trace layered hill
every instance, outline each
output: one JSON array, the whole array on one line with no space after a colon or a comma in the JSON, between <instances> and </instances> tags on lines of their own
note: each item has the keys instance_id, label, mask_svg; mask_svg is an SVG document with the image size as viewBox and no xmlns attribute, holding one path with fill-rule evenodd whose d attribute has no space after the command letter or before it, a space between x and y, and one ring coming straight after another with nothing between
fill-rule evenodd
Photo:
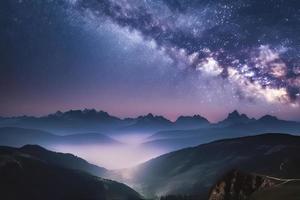
<instances>
[{"instance_id":1,"label":"layered hill","mask_svg":"<svg viewBox=\"0 0 300 200\"><path fill-rule=\"evenodd\" d=\"M96 174L103 169L97 167L89 164L85 161L74 156L70 155L51 152L37 146L26 146L20 149L7 147L0 147L0 186L1 190L0 199L13 200L25 199L38 200L42 199L47 200L59 199L68 200L94 200L98 199L109 200L136 200L141 199L140 195L126 185L113 181L100 178L92 175L93 173Z\"/></svg>"},{"instance_id":2,"label":"layered hill","mask_svg":"<svg viewBox=\"0 0 300 200\"><path fill-rule=\"evenodd\" d=\"M186 130L170 130L160 131L156 133L149 137L147 142L142 145L154 148L159 147L165 147L167 151L172 151L187 147L195 146L212 141L225 138L241 137L251 135L255 135L268 132L284 133L295 134L299 134L300 126L299 122L288 121L279 119L273 116L267 115L262 117L258 119L249 118L247 115L238 113L237 111L233 111L223 120L219 122L214 124L210 124L197 128Z\"/></svg>"},{"instance_id":3,"label":"layered hill","mask_svg":"<svg viewBox=\"0 0 300 200\"><path fill-rule=\"evenodd\" d=\"M68 153L63 153L50 151L38 145L26 145L22 147L17 149L18 152L30 155L38 159L46 162L50 164L59 166L65 168L83 171L99 177L105 176L108 170L102 167L97 166L89 163L85 160L72 154Z\"/></svg>"},{"instance_id":4,"label":"layered hill","mask_svg":"<svg viewBox=\"0 0 300 200\"><path fill-rule=\"evenodd\" d=\"M56 135L49 132L35 129L31 129L12 127L2 127L0 130L0 145L19 147L28 144L37 144L48 147L55 145L105 145L112 144L119 145L119 142L103 134L97 133L85 133L77 134L62 136Z\"/></svg>"},{"instance_id":5,"label":"layered hill","mask_svg":"<svg viewBox=\"0 0 300 200\"><path fill-rule=\"evenodd\" d=\"M146 195L154 195L161 196L169 194L196 194L207 198L209 190L214 183L228 171L235 168L240 169L246 172L257 173L280 178L300 178L300 174L299 170L300 164L300 137L291 135L273 133L275 134L267 134L231 139L221 140L201 145L196 147L184 149L166 154L151 160L130 170L130 177L124 178L128 184L130 184L139 191Z\"/></svg>"}]
</instances>

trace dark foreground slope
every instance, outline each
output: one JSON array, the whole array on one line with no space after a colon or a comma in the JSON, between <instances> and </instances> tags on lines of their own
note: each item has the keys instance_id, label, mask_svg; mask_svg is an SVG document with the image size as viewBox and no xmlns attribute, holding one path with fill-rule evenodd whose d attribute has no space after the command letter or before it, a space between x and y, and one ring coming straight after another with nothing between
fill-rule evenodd
<instances>
[{"instance_id":1,"label":"dark foreground slope","mask_svg":"<svg viewBox=\"0 0 300 200\"><path fill-rule=\"evenodd\" d=\"M117 182L103 179L92 175L80 170L70 169L70 167L65 164L61 164L64 159L64 155L57 158L57 162L34 155L29 152L33 150L27 147L20 149L5 147L0 147L0 199L11 200L42 200L93 200L135 200L140 199L140 195L127 186ZM34 151L38 151L37 147Z\"/></svg>"},{"instance_id":2,"label":"dark foreground slope","mask_svg":"<svg viewBox=\"0 0 300 200\"><path fill-rule=\"evenodd\" d=\"M215 182L227 172L233 169L240 169L246 172L252 172L280 178L300 178L300 137L283 134L265 134L261 135L239 138L222 140L201 145L197 147L185 149L170 153L151 160L131 170L131 177L125 181L129 184L132 184L136 189L146 195L155 195L160 196L170 194L196 194L208 198L208 194L210 189Z\"/></svg>"},{"instance_id":3,"label":"dark foreground slope","mask_svg":"<svg viewBox=\"0 0 300 200\"><path fill-rule=\"evenodd\" d=\"M40 146L36 145L26 145L18 149L19 152L30 155L34 157L50 164L70 169L79 170L89 173L92 175L101 177L105 175L107 173L107 169L89 163L85 160L72 154L56 152L50 151Z\"/></svg>"},{"instance_id":4,"label":"dark foreground slope","mask_svg":"<svg viewBox=\"0 0 300 200\"><path fill-rule=\"evenodd\" d=\"M246 199L255 200L277 200L281 199L290 200L295 200L300 199L300 179L282 179L261 175L249 173L245 173L238 170L232 170L223 176L212 189L210 195L209 200L248 200Z\"/></svg>"}]
</instances>

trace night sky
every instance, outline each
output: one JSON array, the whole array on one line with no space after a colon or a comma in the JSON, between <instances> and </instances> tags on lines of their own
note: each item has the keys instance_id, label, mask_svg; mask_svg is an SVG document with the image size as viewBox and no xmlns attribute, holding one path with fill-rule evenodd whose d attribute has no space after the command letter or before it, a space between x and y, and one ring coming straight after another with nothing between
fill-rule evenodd
<instances>
[{"instance_id":1,"label":"night sky","mask_svg":"<svg viewBox=\"0 0 300 200\"><path fill-rule=\"evenodd\" d=\"M254 117L270 114L286 119L300 120L300 0L134 0L1 0L0 5L0 115L5 116L24 115L43 115L60 110L91 108L100 109L121 117L135 116L150 113L163 115L173 120L179 115L201 114L213 122L225 117L227 113L235 109Z\"/></svg>"}]
</instances>

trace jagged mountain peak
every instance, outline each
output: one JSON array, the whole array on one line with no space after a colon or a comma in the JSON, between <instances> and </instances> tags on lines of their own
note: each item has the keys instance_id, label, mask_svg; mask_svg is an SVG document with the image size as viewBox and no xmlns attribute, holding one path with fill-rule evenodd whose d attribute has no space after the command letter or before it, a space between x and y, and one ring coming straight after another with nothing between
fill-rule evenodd
<instances>
[{"instance_id":1,"label":"jagged mountain peak","mask_svg":"<svg viewBox=\"0 0 300 200\"><path fill-rule=\"evenodd\" d=\"M232 111L234 112L229 113L227 119L235 119L240 118L249 119L249 117L245 114L242 113L241 115L237 110Z\"/></svg>"},{"instance_id":2,"label":"jagged mountain peak","mask_svg":"<svg viewBox=\"0 0 300 200\"><path fill-rule=\"evenodd\" d=\"M236 110L232 111L234 112L229 113L227 117L222 121L221 120L220 124L229 124L242 123L246 123L251 121L252 119L249 118L246 114L242 114Z\"/></svg>"},{"instance_id":3,"label":"jagged mountain peak","mask_svg":"<svg viewBox=\"0 0 300 200\"><path fill-rule=\"evenodd\" d=\"M276 117L271 115L266 115L262 116L259 120L264 121L276 121L280 120Z\"/></svg>"},{"instance_id":4,"label":"jagged mountain peak","mask_svg":"<svg viewBox=\"0 0 300 200\"><path fill-rule=\"evenodd\" d=\"M205 118L200 115L195 115L191 116L180 116L176 119L175 124L180 125L193 125L197 126L198 125L209 124L210 122Z\"/></svg>"},{"instance_id":5,"label":"jagged mountain peak","mask_svg":"<svg viewBox=\"0 0 300 200\"><path fill-rule=\"evenodd\" d=\"M56 118L73 119L99 119L103 120L110 119L117 119L119 118L110 115L106 112L102 111L98 111L94 109L85 109L83 110L71 110L63 112L61 111L57 111L56 113L52 114L50 114L43 118Z\"/></svg>"},{"instance_id":6,"label":"jagged mountain peak","mask_svg":"<svg viewBox=\"0 0 300 200\"><path fill-rule=\"evenodd\" d=\"M176 121L185 120L192 119L199 120L208 121L208 120L200 115L194 115L192 116L179 116Z\"/></svg>"},{"instance_id":7,"label":"jagged mountain peak","mask_svg":"<svg viewBox=\"0 0 300 200\"><path fill-rule=\"evenodd\" d=\"M169 120L162 116L158 116L154 115L151 113L148 114L144 116L140 116L136 119L139 121L147 121L151 120L152 122L152 120L157 121L162 121L169 122Z\"/></svg>"}]
</instances>

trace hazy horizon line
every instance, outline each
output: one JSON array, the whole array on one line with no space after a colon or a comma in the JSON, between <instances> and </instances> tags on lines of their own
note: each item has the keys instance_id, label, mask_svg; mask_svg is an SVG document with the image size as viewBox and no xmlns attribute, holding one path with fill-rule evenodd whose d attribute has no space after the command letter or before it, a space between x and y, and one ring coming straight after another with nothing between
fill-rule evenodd
<instances>
[{"instance_id":1,"label":"hazy horizon line","mask_svg":"<svg viewBox=\"0 0 300 200\"><path fill-rule=\"evenodd\" d=\"M245 114L248 118L257 120L265 116L270 116L275 117L280 120L292 121L296 122L300 122L300 120L289 120L283 119L274 115L266 113L267 114L262 115L259 117L254 117L250 116L245 113L241 112L237 109L227 112L227 115L223 118L219 120L215 121L210 120L206 117L201 114L192 114L188 115L182 114L178 115L175 120L172 120L168 117L162 114L156 114L151 112L143 114L140 114L122 117L114 114L112 114L108 111L102 110L103 109L87 108L78 108L76 109L75 109L58 110L54 112L50 112L47 114L42 114L38 115L30 114L10 115L4 115L0 114L0 118L12 118L25 117L29 117L40 118L55 114L59 112L64 113L71 111L81 111L90 110L88 111L94 110L97 112L104 112L108 114L109 116L118 118L122 120L133 118L136 118L144 116L151 114L155 117L162 117L172 122L174 122L180 117L188 117L199 116L205 119L210 123L216 123L220 122L224 120L228 117L228 115L236 111L237 112L241 115Z\"/></svg>"}]
</instances>

